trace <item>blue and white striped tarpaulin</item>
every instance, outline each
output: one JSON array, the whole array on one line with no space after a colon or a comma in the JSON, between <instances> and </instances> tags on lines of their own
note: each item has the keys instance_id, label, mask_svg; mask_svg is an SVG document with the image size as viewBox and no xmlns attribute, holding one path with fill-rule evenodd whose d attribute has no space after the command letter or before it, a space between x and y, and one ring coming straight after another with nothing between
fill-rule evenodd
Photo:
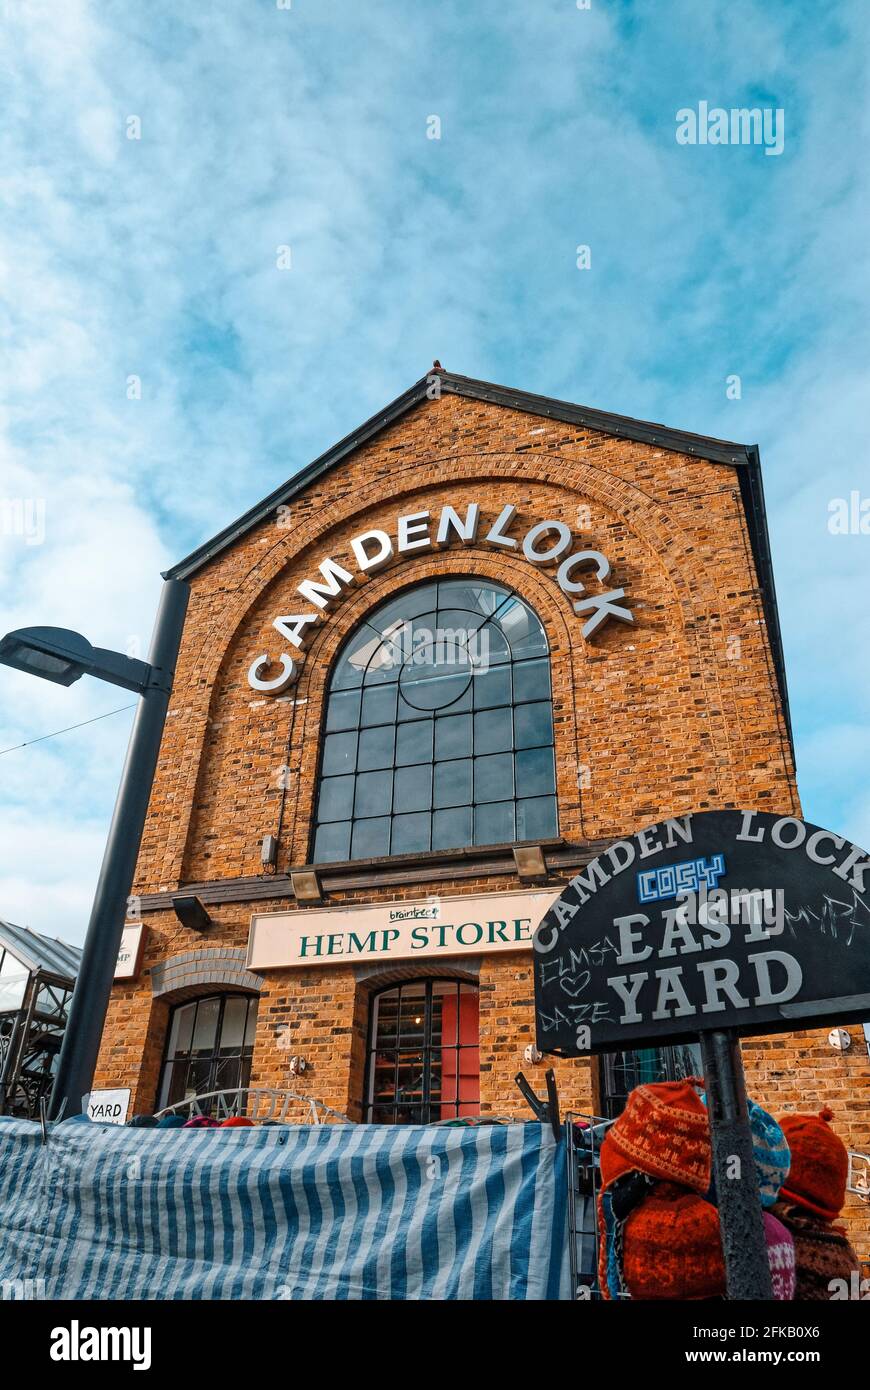
<instances>
[{"instance_id":1,"label":"blue and white striped tarpaulin","mask_svg":"<svg viewBox=\"0 0 870 1390\"><path fill-rule=\"evenodd\" d=\"M44 1145L39 1124L0 1118L0 1283L29 1288L46 1299L552 1299L569 1297L565 1151L546 1126L534 1123L474 1127L302 1126L160 1131L72 1121L52 1128Z\"/></svg>"}]
</instances>

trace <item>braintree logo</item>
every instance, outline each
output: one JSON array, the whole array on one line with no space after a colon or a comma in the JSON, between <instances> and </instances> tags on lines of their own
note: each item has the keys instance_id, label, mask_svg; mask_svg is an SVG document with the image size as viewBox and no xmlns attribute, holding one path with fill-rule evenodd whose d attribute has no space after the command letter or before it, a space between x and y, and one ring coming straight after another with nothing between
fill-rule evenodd
<instances>
[{"instance_id":1,"label":"braintree logo","mask_svg":"<svg viewBox=\"0 0 870 1390\"><path fill-rule=\"evenodd\" d=\"M697 109L683 108L676 112L676 142L682 145L763 145L765 156L780 155L784 147L784 108L710 108L706 101L699 101Z\"/></svg>"}]
</instances>

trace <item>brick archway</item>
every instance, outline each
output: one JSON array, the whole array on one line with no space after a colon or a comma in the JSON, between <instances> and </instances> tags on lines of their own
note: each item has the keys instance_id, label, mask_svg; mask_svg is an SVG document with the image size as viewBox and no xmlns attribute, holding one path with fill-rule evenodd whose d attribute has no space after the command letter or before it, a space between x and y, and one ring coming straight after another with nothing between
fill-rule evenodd
<instances>
[{"instance_id":1,"label":"brick archway","mask_svg":"<svg viewBox=\"0 0 870 1390\"><path fill-rule=\"evenodd\" d=\"M213 988L221 989L226 987L246 992L260 994L264 984L264 978L248 970L246 966L246 954L243 949L221 948L204 948L179 954L153 967L151 973L153 997L171 1003L194 997Z\"/></svg>"}]
</instances>

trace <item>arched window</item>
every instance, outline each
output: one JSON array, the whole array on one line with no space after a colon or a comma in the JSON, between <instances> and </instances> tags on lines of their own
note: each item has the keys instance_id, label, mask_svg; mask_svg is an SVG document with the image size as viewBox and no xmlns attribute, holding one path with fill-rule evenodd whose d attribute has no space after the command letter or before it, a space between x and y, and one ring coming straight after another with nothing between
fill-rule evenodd
<instances>
[{"instance_id":1,"label":"arched window","mask_svg":"<svg viewBox=\"0 0 870 1390\"><path fill-rule=\"evenodd\" d=\"M170 1018L159 1091L158 1110L218 1090L230 1090L249 1085L257 1014L257 997L227 993L205 997L181 1004L173 1009Z\"/></svg>"},{"instance_id":2,"label":"arched window","mask_svg":"<svg viewBox=\"0 0 870 1390\"><path fill-rule=\"evenodd\" d=\"M332 672L326 709L312 859L316 863L368 859L398 854L541 839L557 834L552 708L548 646L541 623L529 606L507 588L487 581L453 578L420 585L377 607L344 644Z\"/></svg>"},{"instance_id":3,"label":"arched window","mask_svg":"<svg viewBox=\"0 0 870 1390\"><path fill-rule=\"evenodd\" d=\"M436 978L407 982L374 995L371 1006L364 1115L366 1122L381 1124L424 1124L479 1114L479 1018L477 985Z\"/></svg>"}]
</instances>

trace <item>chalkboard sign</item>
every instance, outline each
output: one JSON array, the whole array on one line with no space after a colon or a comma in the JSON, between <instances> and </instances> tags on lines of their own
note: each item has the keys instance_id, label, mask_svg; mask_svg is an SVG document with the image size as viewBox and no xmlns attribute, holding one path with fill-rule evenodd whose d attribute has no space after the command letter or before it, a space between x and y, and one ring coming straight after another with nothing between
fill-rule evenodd
<instances>
[{"instance_id":1,"label":"chalkboard sign","mask_svg":"<svg viewBox=\"0 0 870 1390\"><path fill-rule=\"evenodd\" d=\"M870 856L841 837L799 819L754 811L726 810L675 817L612 844L571 880L533 935L537 1047L543 1052L570 1056L691 1039L710 1029L732 1029L743 1034L799 1030L821 1024L870 1019Z\"/></svg>"}]
</instances>

